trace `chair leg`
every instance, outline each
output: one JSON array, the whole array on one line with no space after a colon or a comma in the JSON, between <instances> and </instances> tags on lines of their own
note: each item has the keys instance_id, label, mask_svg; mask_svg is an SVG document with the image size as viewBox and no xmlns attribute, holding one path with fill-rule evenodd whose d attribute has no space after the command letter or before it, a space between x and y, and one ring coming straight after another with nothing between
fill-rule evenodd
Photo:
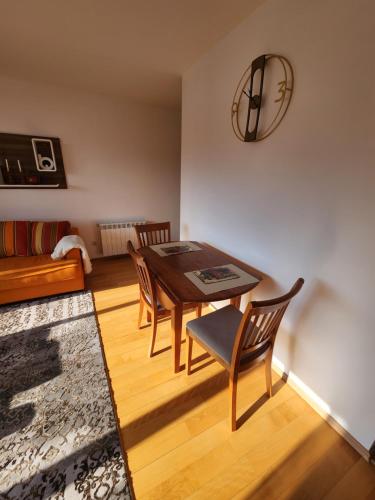
<instances>
[{"instance_id":1,"label":"chair leg","mask_svg":"<svg viewBox=\"0 0 375 500\"><path fill-rule=\"evenodd\" d=\"M144 309L144 303L142 297L140 297L139 313L138 322L138 329L142 328L141 327L142 320Z\"/></svg>"},{"instance_id":2,"label":"chair leg","mask_svg":"<svg viewBox=\"0 0 375 500\"><path fill-rule=\"evenodd\" d=\"M196 309L196 314L197 318L200 318L202 314L202 304L199 304Z\"/></svg>"},{"instance_id":3,"label":"chair leg","mask_svg":"<svg viewBox=\"0 0 375 500\"><path fill-rule=\"evenodd\" d=\"M231 432L236 431L237 427L236 412L237 388L237 384L238 376L234 374L234 375L230 374L229 382L230 404L230 420Z\"/></svg>"},{"instance_id":4,"label":"chair leg","mask_svg":"<svg viewBox=\"0 0 375 500\"><path fill-rule=\"evenodd\" d=\"M148 324L149 323L152 321L152 317L150 312L147 310L147 314L146 315Z\"/></svg>"},{"instance_id":5,"label":"chair leg","mask_svg":"<svg viewBox=\"0 0 375 500\"><path fill-rule=\"evenodd\" d=\"M267 355L265 361L265 368L266 384L267 392L269 397L272 397L272 366L271 368L272 362L272 349Z\"/></svg>"},{"instance_id":6,"label":"chair leg","mask_svg":"<svg viewBox=\"0 0 375 500\"><path fill-rule=\"evenodd\" d=\"M193 344L193 340L187 333L186 337L187 343L187 350L186 367L186 371L187 375L190 375L191 373L192 356Z\"/></svg>"},{"instance_id":7,"label":"chair leg","mask_svg":"<svg viewBox=\"0 0 375 500\"><path fill-rule=\"evenodd\" d=\"M151 340L149 348L149 357L152 357L154 352L155 340L156 340L157 324L157 315L154 311L152 314L150 312L151 318L151 325L152 333Z\"/></svg>"}]
</instances>

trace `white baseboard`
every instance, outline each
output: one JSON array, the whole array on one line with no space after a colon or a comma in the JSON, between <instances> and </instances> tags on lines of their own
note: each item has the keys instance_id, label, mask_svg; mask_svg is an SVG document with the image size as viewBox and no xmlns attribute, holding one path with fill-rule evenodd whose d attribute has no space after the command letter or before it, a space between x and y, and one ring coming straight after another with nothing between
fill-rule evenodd
<instances>
[{"instance_id":1,"label":"white baseboard","mask_svg":"<svg viewBox=\"0 0 375 500\"><path fill-rule=\"evenodd\" d=\"M292 372L286 372L283 363L274 356L273 355L272 369L285 380L287 384L314 409L327 423L351 445L366 461L370 461L369 451L340 423L338 418L333 415L328 404L326 403L313 391Z\"/></svg>"}]
</instances>

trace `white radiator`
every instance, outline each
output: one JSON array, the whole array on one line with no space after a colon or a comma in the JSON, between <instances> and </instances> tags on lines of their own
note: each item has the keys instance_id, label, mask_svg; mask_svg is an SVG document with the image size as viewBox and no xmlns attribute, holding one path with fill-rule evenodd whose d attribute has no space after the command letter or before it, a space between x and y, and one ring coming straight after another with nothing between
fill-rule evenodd
<instances>
[{"instance_id":1,"label":"white radiator","mask_svg":"<svg viewBox=\"0 0 375 500\"><path fill-rule=\"evenodd\" d=\"M138 224L145 224L144 220L140 221L119 222L113 223L102 223L98 224L98 227L101 240L103 255L107 256L127 254L127 243L129 239L132 242L135 248L138 248L138 244L134 226Z\"/></svg>"}]
</instances>

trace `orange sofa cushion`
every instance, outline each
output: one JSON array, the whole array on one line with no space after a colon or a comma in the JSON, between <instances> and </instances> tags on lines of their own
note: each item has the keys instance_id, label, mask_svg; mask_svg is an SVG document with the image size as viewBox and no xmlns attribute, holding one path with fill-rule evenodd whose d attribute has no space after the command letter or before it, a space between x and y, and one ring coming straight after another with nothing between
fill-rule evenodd
<instances>
[{"instance_id":1,"label":"orange sofa cushion","mask_svg":"<svg viewBox=\"0 0 375 500\"><path fill-rule=\"evenodd\" d=\"M81 275L81 263L80 259L65 258L54 262L49 255L37 255L39 256L17 257L0 258L0 291L13 290L28 287L32 287L74 279Z\"/></svg>"}]
</instances>

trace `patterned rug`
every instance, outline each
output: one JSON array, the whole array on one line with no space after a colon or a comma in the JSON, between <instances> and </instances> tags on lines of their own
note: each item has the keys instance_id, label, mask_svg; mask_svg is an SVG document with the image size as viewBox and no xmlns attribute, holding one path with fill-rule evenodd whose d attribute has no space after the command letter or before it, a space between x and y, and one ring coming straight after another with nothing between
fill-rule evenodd
<instances>
[{"instance_id":1,"label":"patterned rug","mask_svg":"<svg viewBox=\"0 0 375 500\"><path fill-rule=\"evenodd\" d=\"M132 499L127 476L127 470L121 451L103 359L91 292L80 292L16 305L0 307L0 499Z\"/></svg>"}]
</instances>

